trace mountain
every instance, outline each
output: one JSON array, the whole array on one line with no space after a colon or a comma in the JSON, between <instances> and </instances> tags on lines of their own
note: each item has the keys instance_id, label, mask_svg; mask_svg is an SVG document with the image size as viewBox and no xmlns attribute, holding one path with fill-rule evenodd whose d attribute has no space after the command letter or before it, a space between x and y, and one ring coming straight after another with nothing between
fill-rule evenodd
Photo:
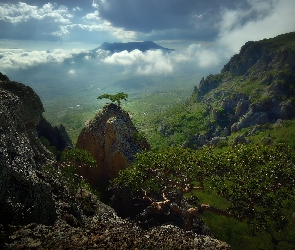
<instances>
[{"instance_id":1,"label":"mountain","mask_svg":"<svg viewBox=\"0 0 295 250\"><path fill-rule=\"evenodd\" d=\"M83 59L86 56L93 57L93 58L97 56L97 51L100 50L104 50L113 53L119 52L126 51L130 52L134 50L139 50L143 52L150 50L161 50L164 52L171 52L175 50L163 47L151 41L144 41L142 42L137 42L117 43L113 43L105 42L98 47L93 49L86 52L79 53L75 55L70 59L66 59L65 61L70 63L73 59L78 61Z\"/></svg>"},{"instance_id":2,"label":"mountain","mask_svg":"<svg viewBox=\"0 0 295 250\"><path fill-rule=\"evenodd\" d=\"M137 49L143 52L147 51L148 50L161 50L166 52L170 52L174 50L172 49L165 48L151 41L144 41L142 42L137 42L117 43L110 43L106 42L104 43L99 47L96 50L100 49L109 51L112 53L126 51L130 52Z\"/></svg>"},{"instance_id":3,"label":"mountain","mask_svg":"<svg viewBox=\"0 0 295 250\"><path fill-rule=\"evenodd\" d=\"M273 38L255 42L251 41L246 43L240 50L239 54L233 56L227 64L225 65L220 74L210 75L202 79L198 87L196 86L192 95L185 105L179 105L168 111L160 116L157 121L161 135L172 143L181 143L185 140L187 141L182 146L196 148L205 144L214 145L221 140L226 144L235 142L231 136L250 136L267 126L271 128L284 125L284 121L293 119L295 116L295 32L291 32Z\"/></svg>"}]
</instances>

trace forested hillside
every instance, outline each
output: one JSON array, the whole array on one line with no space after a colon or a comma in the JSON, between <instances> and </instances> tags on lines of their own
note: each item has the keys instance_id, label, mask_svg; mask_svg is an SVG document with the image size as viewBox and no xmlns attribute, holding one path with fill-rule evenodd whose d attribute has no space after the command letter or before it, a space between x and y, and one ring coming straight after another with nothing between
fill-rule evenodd
<instances>
[{"instance_id":1,"label":"forested hillside","mask_svg":"<svg viewBox=\"0 0 295 250\"><path fill-rule=\"evenodd\" d=\"M202 79L199 86L195 87L192 95L186 102L164 110L148 124L155 129L150 129L148 135L154 142L156 148L168 145L175 145L196 148L205 145L215 145L219 143L223 145L232 145L238 136L243 136L242 141L253 141L262 140L265 144L267 140L272 143L287 142L293 144L289 137L281 136L287 132L293 135L292 126L295 115L295 32L256 42L248 42L241 48L240 53L232 57L230 61L225 65L220 74L210 75ZM268 140L264 139L265 134L269 135Z\"/></svg>"}]
</instances>

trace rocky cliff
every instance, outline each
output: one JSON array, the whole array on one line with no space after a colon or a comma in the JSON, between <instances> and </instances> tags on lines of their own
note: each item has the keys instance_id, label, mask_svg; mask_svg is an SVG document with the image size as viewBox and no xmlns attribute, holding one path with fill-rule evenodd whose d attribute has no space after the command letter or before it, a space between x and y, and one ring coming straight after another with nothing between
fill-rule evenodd
<instances>
[{"instance_id":1,"label":"rocky cliff","mask_svg":"<svg viewBox=\"0 0 295 250\"><path fill-rule=\"evenodd\" d=\"M241 49L239 54L233 56L227 64L225 65L220 74L214 75L210 75L201 81L199 86L195 88L191 101L196 104L203 105L206 109L208 116L212 123L210 128L206 133L193 135L185 146L192 145L214 144L219 136L227 136L234 132L240 131L241 129L266 124L275 124L277 121L295 118L295 33L293 32L270 39L266 39L256 42L247 42Z\"/></svg>"},{"instance_id":2,"label":"rocky cliff","mask_svg":"<svg viewBox=\"0 0 295 250\"><path fill-rule=\"evenodd\" d=\"M81 173L91 184L96 185L102 181L107 181L113 179L118 176L119 171L122 169L126 169L134 160L134 155L140 151L149 149L149 145L145 138L138 132L131 120L129 114L116 105L114 104L108 104L86 125L79 135L76 147L89 151L94 159L97 161L97 168L93 169L81 169Z\"/></svg>"},{"instance_id":3,"label":"rocky cliff","mask_svg":"<svg viewBox=\"0 0 295 250\"><path fill-rule=\"evenodd\" d=\"M47 151L37 137L36 126L41 118L43 106L39 98L32 89L22 84L10 81L6 76L0 74L0 249L153 249L229 249L229 245L205 235L197 235L191 232L185 232L173 225L158 226L148 230L141 229L132 223L117 216L113 209L99 201L94 195L85 189L81 189L76 193L71 192L61 173L54 168L55 164L53 155ZM120 119L110 119L109 123L114 122L109 129L110 131L120 123ZM124 112L117 107L109 106L116 115ZM135 152L133 147L129 147L130 152ZM126 130L127 134L134 130ZM122 114L121 119L126 115Z\"/></svg>"},{"instance_id":4,"label":"rocky cliff","mask_svg":"<svg viewBox=\"0 0 295 250\"><path fill-rule=\"evenodd\" d=\"M19 83L8 81L10 80L2 75L0 82L0 164L1 168L0 175L0 223L13 223L20 224L32 222L50 224L55 220L56 216L55 206L50 187L39 178L36 172L42 165L49 164L54 160L53 156L41 143L38 138L35 128L38 123L42 113L44 111L43 106L39 98L32 89Z\"/></svg>"}]
</instances>

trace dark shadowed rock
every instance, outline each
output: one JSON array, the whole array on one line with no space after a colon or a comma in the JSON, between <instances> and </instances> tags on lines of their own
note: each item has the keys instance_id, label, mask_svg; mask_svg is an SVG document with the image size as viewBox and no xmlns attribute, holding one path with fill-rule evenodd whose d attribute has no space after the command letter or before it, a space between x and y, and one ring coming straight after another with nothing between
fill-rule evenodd
<instances>
[{"instance_id":1,"label":"dark shadowed rock","mask_svg":"<svg viewBox=\"0 0 295 250\"><path fill-rule=\"evenodd\" d=\"M5 75L3 75L0 71L0 81L9 81L9 78Z\"/></svg>"},{"instance_id":2,"label":"dark shadowed rock","mask_svg":"<svg viewBox=\"0 0 295 250\"><path fill-rule=\"evenodd\" d=\"M0 187L0 224L14 223L15 224L24 224L32 222L48 224L52 224L55 220L56 216L55 206L51 191L51 187L36 176L36 171L41 165L50 163L53 159L52 154L45 149L38 139L34 126L38 123L40 116L43 111L43 106L38 96L34 93L32 89L19 83L6 81L0 83Z\"/></svg>"},{"instance_id":3,"label":"dark shadowed rock","mask_svg":"<svg viewBox=\"0 0 295 250\"><path fill-rule=\"evenodd\" d=\"M41 117L41 115L44 111L43 105L39 97L31 88L20 83L4 80L6 81L0 81L0 88L9 92L15 95L19 100L20 101L18 115L20 116L22 124L27 128L35 128L35 127L38 123Z\"/></svg>"},{"instance_id":4,"label":"dark shadowed rock","mask_svg":"<svg viewBox=\"0 0 295 250\"><path fill-rule=\"evenodd\" d=\"M72 142L67 133L64 126L61 124L58 126L53 127L46 119L42 116L36 128L39 137L42 136L46 138L50 143L50 145L56 147L57 150L60 151L64 150L66 148L72 148L73 146Z\"/></svg>"},{"instance_id":5,"label":"dark shadowed rock","mask_svg":"<svg viewBox=\"0 0 295 250\"><path fill-rule=\"evenodd\" d=\"M244 136L240 135L237 135L234 139L232 144L232 148L233 147L239 144L246 144L247 142L247 141Z\"/></svg>"}]
</instances>

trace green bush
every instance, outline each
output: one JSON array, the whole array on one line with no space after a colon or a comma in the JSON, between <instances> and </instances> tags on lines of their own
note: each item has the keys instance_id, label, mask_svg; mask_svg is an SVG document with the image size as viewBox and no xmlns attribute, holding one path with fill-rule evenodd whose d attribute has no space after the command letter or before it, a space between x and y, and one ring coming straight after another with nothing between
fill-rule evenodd
<instances>
[{"instance_id":1,"label":"green bush","mask_svg":"<svg viewBox=\"0 0 295 250\"><path fill-rule=\"evenodd\" d=\"M88 166L92 167L96 167L96 161L93 159L88 151L79 149L73 149L64 151L61 157L61 162L57 163L59 168L59 174L60 180L64 185L68 187L70 194L75 196L80 189L81 192L82 188L90 190L90 186L83 177L78 175L78 168Z\"/></svg>"}]
</instances>

